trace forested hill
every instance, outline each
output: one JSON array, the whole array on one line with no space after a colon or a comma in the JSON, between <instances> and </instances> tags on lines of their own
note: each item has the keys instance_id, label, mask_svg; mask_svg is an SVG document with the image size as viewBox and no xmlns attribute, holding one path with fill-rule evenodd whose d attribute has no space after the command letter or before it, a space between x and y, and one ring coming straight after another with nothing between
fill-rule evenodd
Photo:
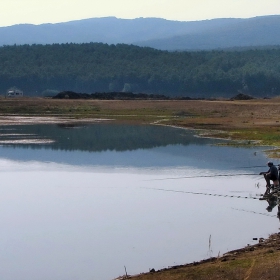
<instances>
[{"instance_id":1,"label":"forested hill","mask_svg":"<svg viewBox=\"0 0 280 280\"><path fill-rule=\"evenodd\" d=\"M52 24L42 24L38 25L26 24L22 24L5 27L0 27L0 46L7 45L69 43L80 43L99 42L111 44L123 43L150 47L163 50L205 50L238 47L244 47L276 45L280 45L280 15L264 16L244 19L236 18L229 18L195 21L175 21L158 18L119 19L114 17L95 18Z\"/></svg>"},{"instance_id":2,"label":"forested hill","mask_svg":"<svg viewBox=\"0 0 280 280\"><path fill-rule=\"evenodd\" d=\"M183 34L175 34L171 37L161 38L155 38L140 42L140 40L137 41L137 45L142 46L148 46L153 48L172 51L173 50L200 50L223 49L237 47L250 47L254 46L256 47L274 45L280 45L280 16L264 16L262 17L258 17L246 19L220 19L220 23L216 19L212 24L216 22L215 26L209 25L201 29L197 29L192 32L187 32Z\"/></svg>"},{"instance_id":3,"label":"forested hill","mask_svg":"<svg viewBox=\"0 0 280 280\"><path fill-rule=\"evenodd\" d=\"M125 92L163 94L168 96L213 97L231 97L237 93L243 93L255 96L269 96L280 95L280 49L252 50L234 52L216 51L184 52L169 52L123 44L111 45L96 43L70 44L7 46L0 47L0 93L5 94L10 87L14 86L24 91L25 95L46 95L52 92L69 91L88 93L121 91Z\"/></svg>"}]
</instances>

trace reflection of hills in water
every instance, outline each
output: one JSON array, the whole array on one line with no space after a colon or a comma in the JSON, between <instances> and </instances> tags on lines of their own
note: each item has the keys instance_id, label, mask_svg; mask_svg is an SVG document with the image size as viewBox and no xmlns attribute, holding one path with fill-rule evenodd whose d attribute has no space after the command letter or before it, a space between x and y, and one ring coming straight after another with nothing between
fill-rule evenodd
<instances>
[{"instance_id":1,"label":"reflection of hills in water","mask_svg":"<svg viewBox=\"0 0 280 280\"><path fill-rule=\"evenodd\" d=\"M0 144L5 145L12 145L16 147L22 147L38 149L42 148L47 149L62 150L73 151L71 150L90 151L102 151L111 150L122 151L153 148L163 146L179 144L185 145L194 144L201 145L214 142L212 140L194 137L190 131L169 127L146 125L131 125L109 124L97 124L81 126L60 124L62 125L48 125L37 125L9 126L3 127L0 131Z\"/></svg>"},{"instance_id":2,"label":"reflection of hills in water","mask_svg":"<svg viewBox=\"0 0 280 280\"><path fill-rule=\"evenodd\" d=\"M160 167L188 166L193 168L219 170L231 170L240 166L254 166L267 161L263 153L255 152L261 148L246 149L223 146L216 146L210 145L222 141L195 137L192 131L170 127L146 125L123 125L106 123L80 126L50 125L0 126L0 159L7 159L19 161L31 161L64 163L72 165L105 166L125 166L145 168Z\"/></svg>"}]
</instances>

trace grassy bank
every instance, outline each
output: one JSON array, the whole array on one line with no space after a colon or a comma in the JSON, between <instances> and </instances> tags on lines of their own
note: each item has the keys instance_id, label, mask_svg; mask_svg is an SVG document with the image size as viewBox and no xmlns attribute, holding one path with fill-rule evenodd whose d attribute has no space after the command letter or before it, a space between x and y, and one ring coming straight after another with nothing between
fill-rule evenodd
<instances>
[{"instance_id":1,"label":"grassy bank","mask_svg":"<svg viewBox=\"0 0 280 280\"><path fill-rule=\"evenodd\" d=\"M279 279L280 269L279 263L280 261L280 234L274 234L265 240L260 238L258 244L229 252L221 257L212 258L189 264L171 267L167 269L163 269L158 271L153 271L133 276L126 276L120 277L117 279L150 280L218 280L216 279L238 280L242 279L247 280L256 280Z\"/></svg>"}]
</instances>

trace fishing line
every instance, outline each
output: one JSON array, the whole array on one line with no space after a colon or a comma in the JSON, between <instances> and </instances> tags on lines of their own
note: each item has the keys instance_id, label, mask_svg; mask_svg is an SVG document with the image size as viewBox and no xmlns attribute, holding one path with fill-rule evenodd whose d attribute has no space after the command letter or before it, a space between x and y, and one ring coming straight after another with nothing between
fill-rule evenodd
<instances>
[{"instance_id":1,"label":"fishing line","mask_svg":"<svg viewBox=\"0 0 280 280\"><path fill-rule=\"evenodd\" d=\"M223 197L234 198L251 199L259 200L259 198L257 197L246 196L246 197L241 196L227 195L216 194L206 193L202 193L187 191L174 190L168 189L155 188L145 187L141 187L139 188L154 190L161 191L172 192L179 193L192 194L199 195L212 196Z\"/></svg>"},{"instance_id":2,"label":"fishing line","mask_svg":"<svg viewBox=\"0 0 280 280\"><path fill-rule=\"evenodd\" d=\"M147 181L151 181L162 180L166 180L183 179L197 178L214 177L222 177L239 176L250 176L259 175L261 174L247 173L238 173L236 174L225 174L209 175L192 176L175 177L166 178L156 179L144 180Z\"/></svg>"},{"instance_id":3,"label":"fishing line","mask_svg":"<svg viewBox=\"0 0 280 280\"><path fill-rule=\"evenodd\" d=\"M246 210L242 209L230 208L237 211L239 211L246 212L256 214L262 215L274 218L278 216L276 215L272 215L265 213L261 213L253 211Z\"/></svg>"},{"instance_id":4,"label":"fishing line","mask_svg":"<svg viewBox=\"0 0 280 280\"><path fill-rule=\"evenodd\" d=\"M228 195L215 194L207 193L200 193L183 191L166 189L152 188L145 187L141 187L141 188L154 190L170 192L183 193L189 194L204 195L213 196L224 197L235 198L252 199L257 200L260 198L254 197L247 197ZM242 209L232 208L233 210L246 212L256 214L262 215L274 218L278 216L276 215L272 215L265 213L261 213L253 211L246 210Z\"/></svg>"}]
</instances>

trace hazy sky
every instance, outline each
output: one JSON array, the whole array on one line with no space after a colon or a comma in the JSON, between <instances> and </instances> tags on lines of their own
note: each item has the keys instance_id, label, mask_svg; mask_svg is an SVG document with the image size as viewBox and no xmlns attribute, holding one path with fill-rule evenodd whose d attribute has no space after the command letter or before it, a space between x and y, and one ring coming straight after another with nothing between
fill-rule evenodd
<instances>
[{"instance_id":1,"label":"hazy sky","mask_svg":"<svg viewBox=\"0 0 280 280\"><path fill-rule=\"evenodd\" d=\"M73 20L97 17L115 16L119 18L158 17L173 20L187 21L218 18L239 17L246 18L255 16L280 14L280 0L0 0L0 26L7 26L22 23L30 23L35 24L63 22Z\"/></svg>"}]
</instances>

